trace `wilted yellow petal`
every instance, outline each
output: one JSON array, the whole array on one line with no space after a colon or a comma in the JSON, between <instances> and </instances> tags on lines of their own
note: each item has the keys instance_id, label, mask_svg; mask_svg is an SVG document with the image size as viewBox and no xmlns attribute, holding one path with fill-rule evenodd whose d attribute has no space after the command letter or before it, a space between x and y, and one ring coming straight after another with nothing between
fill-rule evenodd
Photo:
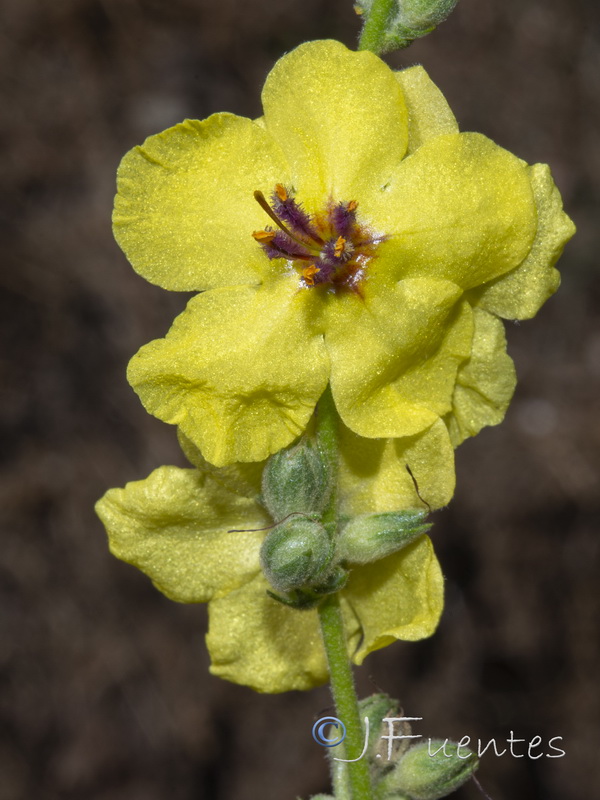
<instances>
[{"instance_id":1,"label":"wilted yellow petal","mask_svg":"<svg viewBox=\"0 0 600 800\"><path fill-rule=\"evenodd\" d=\"M447 428L439 418L428 430L415 436L392 439L370 439L359 437L342 424L340 434L339 498L341 514L351 515L425 507L424 500L433 509L446 505L452 497L455 484L454 453Z\"/></svg>"},{"instance_id":2,"label":"wilted yellow petal","mask_svg":"<svg viewBox=\"0 0 600 800\"><path fill-rule=\"evenodd\" d=\"M270 192L275 183L289 180L288 166L277 145L262 127L247 119L229 114L216 114L201 122L189 120L148 139L125 156L118 170L118 188L113 219L115 236L135 270L151 282L172 290L199 290L219 286L259 283L269 266L267 259L252 237L251 233L265 225L264 214L252 196L255 190Z\"/></svg>"},{"instance_id":3,"label":"wilted yellow petal","mask_svg":"<svg viewBox=\"0 0 600 800\"><path fill-rule=\"evenodd\" d=\"M499 424L503 419L517 383L513 361L506 353L506 341L503 324L498 318L480 309L475 308L473 313L474 323L473 347L470 359L459 368L453 400L453 409L448 418L447 423L454 446L458 446L465 438L476 435L484 426Z\"/></svg>"},{"instance_id":4,"label":"wilted yellow petal","mask_svg":"<svg viewBox=\"0 0 600 800\"><path fill-rule=\"evenodd\" d=\"M408 143L407 154L411 153L418 149L423 143L434 136L452 133L458 133L458 126L455 118L449 106L442 93L429 77L424 68L420 66L414 66L394 73L402 88L408 112Z\"/></svg>"},{"instance_id":5,"label":"wilted yellow petal","mask_svg":"<svg viewBox=\"0 0 600 800\"><path fill-rule=\"evenodd\" d=\"M363 636L360 646L353 657L354 662L360 665L368 653L391 644L396 640L417 640L430 636L437 626L443 607L443 577L429 537L424 536L405 549L384 559L354 570L344 591L344 597L351 606L360 622Z\"/></svg>"},{"instance_id":6,"label":"wilted yellow petal","mask_svg":"<svg viewBox=\"0 0 600 800\"><path fill-rule=\"evenodd\" d=\"M173 600L186 603L200 602L224 595L249 581L260 571L258 554L265 532L227 533L232 528L259 528L270 524L270 519L258 505L249 499L236 496L196 470L187 470L167 466L155 470L146 480L128 483L124 489L110 489L96 505L96 510L108 533L111 552L117 557L137 567L148 575L160 591Z\"/></svg>"},{"instance_id":7,"label":"wilted yellow petal","mask_svg":"<svg viewBox=\"0 0 600 800\"><path fill-rule=\"evenodd\" d=\"M538 227L531 250L520 266L508 274L473 292L474 298L483 308L509 319L527 319L533 317L542 305L557 289L560 283L560 276L554 266L561 254L565 245L575 232L575 226L563 210L561 196L553 181L549 166L537 163L528 169L538 216Z\"/></svg>"},{"instance_id":8,"label":"wilted yellow petal","mask_svg":"<svg viewBox=\"0 0 600 800\"><path fill-rule=\"evenodd\" d=\"M291 443L304 429L327 382L329 365L321 335L313 333L305 318L307 300L311 299L306 291L298 291L293 279L283 278L260 288L244 287L211 290L193 298L164 339L154 341L143 347L129 364L128 379L149 411L164 421L177 425L210 462L218 466L237 461L259 461Z\"/></svg>"},{"instance_id":9,"label":"wilted yellow petal","mask_svg":"<svg viewBox=\"0 0 600 800\"><path fill-rule=\"evenodd\" d=\"M400 85L384 62L369 52L352 52L335 40L304 43L279 60L267 78L262 94L266 129L279 143L290 164L292 179L300 200L308 205L312 212L331 197L339 201L359 200L364 188L385 180L405 153L407 141L406 109Z\"/></svg>"},{"instance_id":10,"label":"wilted yellow petal","mask_svg":"<svg viewBox=\"0 0 600 800\"><path fill-rule=\"evenodd\" d=\"M211 658L211 673L262 692L276 693L296 689L307 689L323 684L328 678L328 670L316 610L300 611L287 607L267 595L268 583L261 573L248 583L224 597L211 602L209 606L209 628L207 643Z\"/></svg>"}]
</instances>

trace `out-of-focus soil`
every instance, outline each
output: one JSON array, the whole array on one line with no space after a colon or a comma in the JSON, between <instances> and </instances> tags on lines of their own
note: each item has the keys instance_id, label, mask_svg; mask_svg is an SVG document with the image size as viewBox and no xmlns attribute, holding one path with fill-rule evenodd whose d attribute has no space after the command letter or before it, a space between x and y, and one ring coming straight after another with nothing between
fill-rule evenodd
<instances>
[{"instance_id":1,"label":"out-of-focus soil","mask_svg":"<svg viewBox=\"0 0 600 800\"><path fill-rule=\"evenodd\" d=\"M310 738L311 723L331 704L326 690L264 697L209 676L204 645L205 609L174 605L153 589L146 577L109 556L102 527L93 514L92 504L107 488L144 477L159 464L183 464L172 429L146 415L124 379L127 360L142 343L163 334L188 297L155 289L134 274L111 237L110 217L116 167L126 149L187 116L201 118L220 110L257 117L260 85L275 59L305 39L335 37L353 46L357 27L350 0L219 0L59 0L4 0L0 13L2 304L0 492L4 516L0 564L0 677L1 681L0 800L283 800L327 789L324 753ZM598 214L600 203L600 7L592 0L462 0L455 14L434 35L388 60L397 67L421 61L444 90L464 130L479 130L530 162L549 162L579 232L562 259L563 287L533 321L509 327L509 345L521 381L505 423L465 444L457 454L458 490L450 508L436 515L434 538L447 579L447 608L438 633L426 643L398 644L370 657L358 675L362 694L378 687L402 698L407 714L424 717L417 732L435 736L533 739L563 736L564 758L484 757L479 777L494 800L589 800L597 790L600 711L598 646L600 482L600 303ZM472 784L456 797L477 798Z\"/></svg>"}]
</instances>

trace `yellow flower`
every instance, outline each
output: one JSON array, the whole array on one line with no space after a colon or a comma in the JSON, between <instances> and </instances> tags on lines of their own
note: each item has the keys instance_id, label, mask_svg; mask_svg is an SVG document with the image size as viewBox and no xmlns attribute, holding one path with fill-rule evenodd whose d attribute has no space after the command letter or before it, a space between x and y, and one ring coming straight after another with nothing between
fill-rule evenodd
<instances>
[{"instance_id":1,"label":"yellow flower","mask_svg":"<svg viewBox=\"0 0 600 800\"><path fill-rule=\"evenodd\" d=\"M259 550L266 531L227 532L233 529L257 529L273 523L257 500L264 463L238 464L219 469L207 463L190 441L181 440L187 455L197 468L160 467L145 480L128 484L124 489L112 489L97 503L97 511L107 529L113 554L143 570L163 593L175 601L190 603L209 601L209 630L207 638L213 674L267 693L310 688L326 681L328 674L316 610L294 610L267 596L268 585L259 566ZM354 568L340 595L351 658L359 665L367 654L398 639L415 640L432 635L443 607L443 580L429 537L423 536L405 549L375 563ZM346 515L424 506L404 465L408 463L422 495L434 508L448 503L453 491L453 454L443 422L437 421L425 435L399 440L365 440L343 427L340 446L340 512Z\"/></svg>"},{"instance_id":2,"label":"yellow flower","mask_svg":"<svg viewBox=\"0 0 600 800\"><path fill-rule=\"evenodd\" d=\"M262 97L265 115L256 121L220 113L201 121L187 121L151 138L125 156L119 170L114 222L116 238L139 274L167 289L199 291L165 337L143 347L130 363L129 380L150 412L181 429L214 465L259 460L286 446L303 431L328 381L340 416L355 433L367 437L409 437L425 431L442 417L455 443L502 418L515 385L499 318L530 318L559 285L553 266L574 228L564 214L547 166L529 166L479 133L460 133L444 98L419 66L395 73L371 52L351 52L335 40L303 44L278 62L266 80Z\"/></svg>"}]
</instances>

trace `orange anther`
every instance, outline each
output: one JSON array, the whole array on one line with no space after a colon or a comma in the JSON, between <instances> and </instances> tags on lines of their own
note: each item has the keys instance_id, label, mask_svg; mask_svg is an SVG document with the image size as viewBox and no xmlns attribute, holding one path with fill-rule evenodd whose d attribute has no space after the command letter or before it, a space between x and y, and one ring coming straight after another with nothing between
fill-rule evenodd
<instances>
[{"instance_id":1,"label":"orange anther","mask_svg":"<svg viewBox=\"0 0 600 800\"><path fill-rule=\"evenodd\" d=\"M285 202L288 198L288 194L286 188L281 184L276 184L275 188L275 192L277 196L281 202Z\"/></svg>"},{"instance_id":2,"label":"orange anther","mask_svg":"<svg viewBox=\"0 0 600 800\"><path fill-rule=\"evenodd\" d=\"M336 258L340 258L345 251L346 241L342 236L339 236L336 242L334 249L334 254Z\"/></svg>"},{"instance_id":3,"label":"orange anther","mask_svg":"<svg viewBox=\"0 0 600 800\"><path fill-rule=\"evenodd\" d=\"M348 204L347 209L350 213L351 212L355 211L358 205L357 201L351 200Z\"/></svg>"},{"instance_id":4,"label":"orange anther","mask_svg":"<svg viewBox=\"0 0 600 800\"><path fill-rule=\"evenodd\" d=\"M260 231L256 231L252 233L253 238L261 243L268 243L272 242L275 236L275 231L269 231L264 230Z\"/></svg>"},{"instance_id":5,"label":"orange anther","mask_svg":"<svg viewBox=\"0 0 600 800\"><path fill-rule=\"evenodd\" d=\"M302 276L307 284L314 287L314 277L320 270L320 268L317 268L313 263L302 270Z\"/></svg>"}]
</instances>

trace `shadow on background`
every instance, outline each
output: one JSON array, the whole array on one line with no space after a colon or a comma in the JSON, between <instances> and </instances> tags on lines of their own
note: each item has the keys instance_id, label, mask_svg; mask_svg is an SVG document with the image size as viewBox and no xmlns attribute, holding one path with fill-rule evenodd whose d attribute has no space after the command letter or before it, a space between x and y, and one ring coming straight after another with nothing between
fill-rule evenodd
<instances>
[{"instance_id":1,"label":"shadow on background","mask_svg":"<svg viewBox=\"0 0 600 800\"><path fill-rule=\"evenodd\" d=\"M358 29L349 0L218 0L63 0L59 3L3 0L0 53L2 172L2 327L1 498L7 517L0 555L2 606L0 657L3 726L0 743L0 800L78 800L281 800L327 790L324 755L310 737L311 723L331 705L326 689L269 697L211 678L202 637L206 625L204 608L175 606L154 590L144 575L110 557L91 505L107 488L144 477L161 463L183 464L172 429L147 416L125 381L126 362L142 343L163 334L188 297L153 288L133 273L111 237L110 218L116 166L126 149L187 116L201 118L221 109L252 117L260 114L259 89L274 59L305 39L335 37L352 46ZM505 424L465 444L457 454L459 489L450 508L437 514L434 538L447 579L447 608L437 635L425 643L396 645L371 656L358 674L363 694L377 687L401 698L407 715L424 717L417 732L444 737L543 739L562 736L565 758L484 757L480 778L495 800L584 800L598 789L598 539L600 470L600 286L598 275L600 9L592 0L464 0L435 35L388 59L396 67L422 62L446 94L464 130L479 130L527 160L549 162L579 231L562 261L563 288L534 321L508 327L509 345L521 381ZM456 797L477 798L471 785Z\"/></svg>"}]
</instances>

